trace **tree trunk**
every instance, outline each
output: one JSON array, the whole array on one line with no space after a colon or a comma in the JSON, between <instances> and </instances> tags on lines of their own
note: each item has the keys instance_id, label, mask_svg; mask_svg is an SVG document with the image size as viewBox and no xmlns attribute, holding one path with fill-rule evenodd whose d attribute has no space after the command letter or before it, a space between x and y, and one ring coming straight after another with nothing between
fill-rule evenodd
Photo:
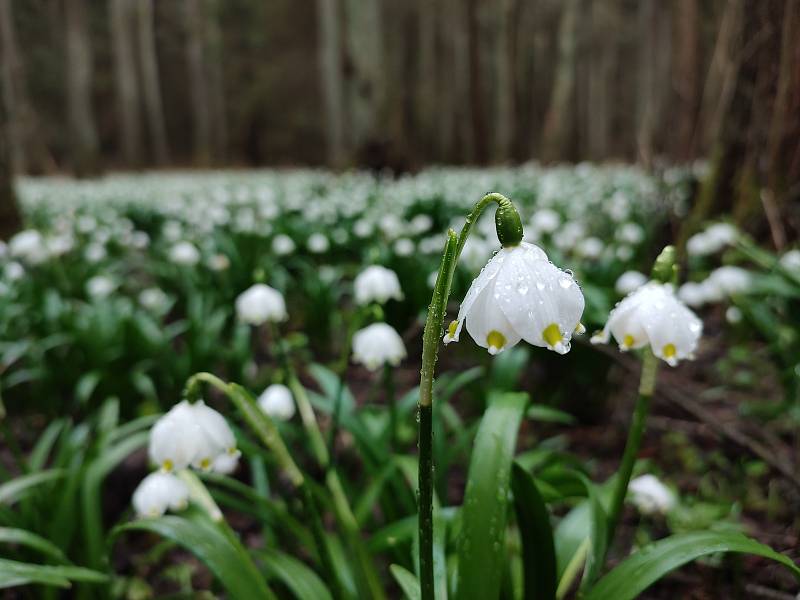
<instances>
[{"instance_id":1,"label":"tree trunk","mask_svg":"<svg viewBox=\"0 0 800 600\"><path fill-rule=\"evenodd\" d=\"M657 0L641 0L638 5L639 9L638 17L639 49L637 107L637 123L636 132L638 156L642 163L649 168L652 164L656 149L656 137L661 117L662 106L667 93L664 85L669 82L669 45L670 39L669 16L664 5Z\"/></svg>"},{"instance_id":2,"label":"tree trunk","mask_svg":"<svg viewBox=\"0 0 800 600\"><path fill-rule=\"evenodd\" d=\"M21 220L13 186L12 168L11 164L12 160L9 141L9 132L11 120L6 110L5 102L0 102L0 239L8 239L21 228ZM6 82L4 77L1 81L4 95Z\"/></svg>"},{"instance_id":3,"label":"tree trunk","mask_svg":"<svg viewBox=\"0 0 800 600\"><path fill-rule=\"evenodd\" d=\"M484 106L484 96L482 70L480 50L482 46L478 10L479 0L467 0L467 38L469 62L469 91L472 129L474 140L474 151L471 158L481 164L487 161L489 153L488 131Z\"/></svg>"},{"instance_id":4,"label":"tree trunk","mask_svg":"<svg viewBox=\"0 0 800 600\"><path fill-rule=\"evenodd\" d=\"M698 0L679 0L676 11L676 59L672 77L673 86L677 94L677 102L674 110L678 120L673 147L673 156L684 161L690 161L694 159L692 144L698 107L699 82L699 29L700 21Z\"/></svg>"},{"instance_id":5,"label":"tree trunk","mask_svg":"<svg viewBox=\"0 0 800 600\"><path fill-rule=\"evenodd\" d=\"M210 164L212 154L211 143L211 109L209 103L209 84L205 64L205 13L202 0L184 0L187 31L186 54L188 67L190 96L194 134L194 158L197 165L206 166Z\"/></svg>"},{"instance_id":6,"label":"tree trunk","mask_svg":"<svg viewBox=\"0 0 800 600\"><path fill-rule=\"evenodd\" d=\"M558 57L551 97L544 123L541 155L546 161L562 160L568 156L572 132L573 113L572 109L575 84L577 37L579 0L565 0L559 31Z\"/></svg>"},{"instance_id":7,"label":"tree trunk","mask_svg":"<svg viewBox=\"0 0 800 600\"><path fill-rule=\"evenodd\" d=\"M80 177L96 174L99 168L98 159L98 138L92 113L92 84L93 66L85 0L65 0L67 75L67 96L70 137L73 147L71 154L73 171Z\"/></svg>"},{"instance_id":8,"label":"tree trunk","mask_svg":"<svg viewBox=\"0 0 800 600\"><path fill-rule=\"evenodd\" d=\"M514 23L515 7L515 0L502 0L498 3L494 16L496 33L494 59L496 77L495 104L495 125L493 158L495 162L507 162L512 154L513 133L515 125L515 72L514 68L515 48Z\"/></svg>"},{"instance_id":9,"label":"tree trunk","mask_svg":"<svg viewBox=\"0 0 800 600\"><path fill-rule=\"evenodd\" d=\"M147 120L156 163L160 165L166 164L169 160L169 152L159 76L154 26L153 0L135 0L138 11L139 53L142 89Z\"/></svg>"},{"instance_id":10,"label":"tree trunk","mask_svg":"<svg viewBox=\"0 0 800 600\"><path fill-rule=\"evenodd\" d=\"M111 0L109 7L110 28L113 50L115 84L121 128L123 156L127 165L137 167L141 165L142 133L140 110L140 101L135 58L136 54L134 46L134 5L128 0Z\"/></svg>"},{"instance_id":11,"label":"tree trunk","mask_svg":"<svg viewBox=\"0 0 800 600\"><path fill-rule=\"evenodd\" d=\"M223 63L223 42L219 24L217 0L207 0L210 4L210 9L207 8L205 16L206 30L205 48L207 55L208 78L210 89L209 105L211 116L212 155L216 162L224 162L227 158L228 134Z\"/></svg>"},{"instance_id":12,"label":"tree trunk","mask_svg":"<svg viewBox=\"0 0 800 600\"><path fill-rule=\"evenodd\" d=\"M614 32L620 31L616 1L604 3L593 2L591 6L591 31L588 79L587 85L588 93L588 113L586 117L588 157L596 161L608 159L613 153L611 146L611 134L614 117L614 99L613 78L617 55L617 37Z\"/></svg>"},{"instance_id":13,"label":"tree trunk","mask_svg":"<svg viewBox=\"0 0 800 600\"><path fill-rule=\"evenodd\" d=\"M344 135L345 124L344 111L342 50L341 43L341 9L339 0L317 0L318 36L318 55L322 96L324 101L325 124L328 164L335 168L342 168L347 163Z\"/></svg>"}]
</instances>

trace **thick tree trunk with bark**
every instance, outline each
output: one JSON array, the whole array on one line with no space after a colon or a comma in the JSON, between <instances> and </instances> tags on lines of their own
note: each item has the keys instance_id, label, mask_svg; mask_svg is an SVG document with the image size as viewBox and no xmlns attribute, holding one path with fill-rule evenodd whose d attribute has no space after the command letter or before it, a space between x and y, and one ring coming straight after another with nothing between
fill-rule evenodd
<instances>
[{"instance_id":1,"label":"thick tree trunk with bark","mask_svg":"<svg viewBox=\"0 0 800 600\"><path fill-rule=\"evenodd\" d=\"M673 146L673 156L688 162L694 159L692 144L698 107L700 78L699 73L700 62L699 35L700 18L698 0L679 0L676 6L675 61L672 77L673 87L676 91L677 101L675 107L675 113L679 118Z\"/></svg>"},{"instance_id":2,"label":"thick tree trunk with bark","mask_svg":"<svg viewBox=\"0 0 800 600\"><path fill-rule=\"evenodd\" d=\"M200 165L210 165L212 153L211 142L212 130L209 94L210 87L206 68L205 55L205 13L203 0L184 0L184 5L187 29L186 55L188 65L189 85L194 137L193 141L195 161Z\"/></svg>"},{"instance_id":3,"label":"thick tree trunk with bark","mask_svg":"<svg viewBox=\"0 0 800 600\"><path fill-rule=\"evenodd\" d=\"M7 239L21 228L21 218L13 187L12 162L9 140L9 128L10 120L6 111L5 103L0 102L0 239ZM5 94L5 81L2 82L3 91Z\"/></svg>"},{"instance_id":4,"label":"thick tree trunk with bark","mask_svg":"<svg viewBox=\"0 0 800 600\"><path fill-rule=\"evenodd\" d=\"M345 124L343 75L341 33L341 8L339 0L317 0L318 38L318 55L321 89L324 102L324 109L328 164L335 168L343 167L347 162L344 136Z\"/></svg>"},{"instance_id":5,"label":"thick tree trunk with bark","mask_svg":"<svg viewBox=\"0 0 800 600\"><path fill-rule=\"evenodd\" d=\"M496 75L494 133L493 160L497 162L506 162L511 156L512 150L513 134L515 126L515 72L514 68L515 54L514 17L516 13L516 0L499 0L497 6L494 17L495 38L494 51L494 63Z\"/></svg>"},{"instance_id":6,"label":"thick tree trunk with bark","mask_svg":"<svg viewBox=\"0 0 800 600\"><path fill-rule=\"evenodd\" d=\"M587 90L588 94L588 113L586 117L587 136L587 156L593 160L606 160L613 155L611 132L614 119L615 95L613 74L618 59L617 52L617 37L614 32L619 31L618 14L618 7L615 0L602 3L594 2L591 6L591 34Z\"/></svg>"},{"instance_id":7,"label":"thick tree trunk with bark","mask_svg":"<svg viewBox=\"0 0 800 600\"><path fill-rule=\"evenodd\" d=\"M548 161L564 159L568 153L568 148L573 131L573 105L576 71L576 54L580 0L565 0L559 30L558 57L551 97L544 124L541 154L543 159Z\"/></svg>"},{"instance_id":8,"label":"thick tree trunk with bark","mask_svg":"<svg viewBox=\"0 0 800 600\"><path fill-rule=\"evenodd\" d=\"M136 51L134 45L135 7L131 0L110 0L109 9L110 27L113 49L115 82L118 111L121 124L121 145L126 163L136 167L141 163L142 145L142 130L140 112L140 98L136 62Z\"/></svg>"},{"instance_id":9,"label":"thick tree trunk with bark","mask_svg":"<svg viewBox=\"0 0 800 600\"><path fill-rule=\"evenodd\" d=\"M92 54L88 26L86 0L65 0L67 74L67 95L70 138L73 147L71 153L72 168L78 177L96 174L99 170L98 157L98 138L92 111L92 77L93 73Z\"/></svg>"},{"instance_id":10,"label":"thick tree trunk with bark","mask_svg":"<svg viewBox=\"0 0 800 600\"><path fill-rule=\"evenodd\" d=\"M141 74L141 84L147 121L156 164L163 165L169 161L169 151L162 99L154 29L154 23L153 0L136 0L139 35L138 39Z\"/></svg>"},{"instance_id":11,"label":"thick tree trunk with bark","mask_svg":"<svg viewBox=\"0 0 800 600\"><path fill-rule=\"evenodd\" d=\"M479 0L467 0L467 40L469 56L469 81L471 120L474 138L474 147L472 159L480 163L484 163L488 160L489 152L489 145L488 126L486 121L482 66L480 50L482 46L479 15Z\"/></svg>"}]
</instances>

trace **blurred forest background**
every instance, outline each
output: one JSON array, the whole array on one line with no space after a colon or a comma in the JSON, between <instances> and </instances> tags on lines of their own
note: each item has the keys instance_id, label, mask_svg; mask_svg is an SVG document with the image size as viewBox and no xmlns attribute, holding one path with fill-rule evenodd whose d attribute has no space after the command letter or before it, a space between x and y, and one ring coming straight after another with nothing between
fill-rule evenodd
<instances>
[{"instance_id":1,"label":"blurred forest background","mask_svg":"<svg viewBox=\"0 0 800 600\"><path fill-rule=\"evenodd\" d=\"M120 169L281 165L322 165L407 171L429 164L497 164L528 161L634 160L649 167L707 159L711 170L699 188L693 221L726 211L743 224L756 216L779 248L798 227L797 201L800 194L800 0L159 0L0 0L3 141L0 162L4 172L43 174L66 171L82 177Z\"/></svg>"}]
</instances>

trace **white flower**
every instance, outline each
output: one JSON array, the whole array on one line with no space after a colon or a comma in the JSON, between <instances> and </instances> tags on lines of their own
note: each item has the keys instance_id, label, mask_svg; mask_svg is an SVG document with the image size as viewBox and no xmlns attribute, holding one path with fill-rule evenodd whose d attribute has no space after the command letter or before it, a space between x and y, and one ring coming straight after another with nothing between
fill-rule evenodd
<instances>
[{"instance_id":1,"label":"white flower","mask_svg":"<svg viewBox=\"0 0 800 600\"><path fill-rule=\"evenodd\" d=\"M48 258L48 250L47 245L42 235L36 230L31 229L22 231L14 235L10 240L8 244L8 249L11 255L15 257L20 258L31 264L37 264L42 262Z\"/></svg>"},{"instance_id":2,"label":"white flower","mask_svg":"<svg viewBox=\"0 0 800 600\"><path fill-rule=\"evenodd\" d=\"M704 256L716 253L734 242L738 236L738 230L732 225L725 223L718 223L710 226L704 231L690 237L687 241L687 253L691 256Z\"/></svg>"},{"instance_id":3,"label":"white flower","mask_svg":"<svg viewBox=\"0 0 800 600\"><path fill-rule=\"evenodd\" d=\"M138 486L134 492L132 502L138 516L143 517L158 517L164 514L168 509L181 510L188 505L189 490L185 483L171 473L155 472L147 476Z\"/></svg>"},{"instance_id":4,"label":"white flower","mask_svg":"<svg viewBox=\"0 0 800 600\"><path fill-rule=\"evenodd\" d=\"M116 282L107 276L97 275L88 280L86 284L86 290L88 295L95 300L101 300L106 298L115 290L117 286Z\"/></svg>"},{"instance_id":5,"label":"white flower","mask_svg":"<svg viewBox=\"0 0 800 600\"><path fill-rule=\"evenodd\" d=\"M786 252L780 259L780 263L782 267L790 271L794 271L800 273L800 249L793 249Z\"/></svg>"},{"instance_id":6,"label":"white flower","mask_svg":"<svg viewBox=\"0 0 800 600\"><path fill-rule=\"evenodd\" d=\"M687 282L679 287L677 294L679 299L689 306L692 307L702 307L707 301L707 286L701 283L691 282Z\"/></svg>"},{"instance_id":7,"label":"white flower","mask_svg":"<svg viewBox=\"0 0 800 600\"><path fill-rule=\"evenodd\" d=\"M317 254L326 252L329 248L330 245L327 237L321 233L316 232L312 234L308 239L307 244L308 249L312 252Z\"/></svg>"},{"instance_id":8,"label":"white flower","mask_svg":"<svg viewBox=\"0 0 800 600\"><path fill-rule=\"evenodd\" d=\"M200 440L196 454L192 463L195 468L206 470L212 469L216 458L223 454L233 457L239 456L234 435L225 418L217 411L208 406L201 400L191 406L197 427L201 433Z\"/></svg>"},{"instance_id":9,"label":"white flower","mask_svg":"<svg viewBox=\"0 0 800 600\"><path fill-rule=\"evenodd\" d=\"M599 258L604 249L605 245L599 238L594 237L590 237L585 239L578 245L577 250L578 254L586 258L594 259Z\"/></svg>"},{"instance_id":10,"label":"white flower","mask_svg":"<svg viewBox=\"0 0 800 600\"><path fill-rule=\"evenodd\" d=\"M592 343L608 343L611 334L619 344L620 350L625 351L650 345L654 355L674 366L682 359L692 358L702 331L702 321L676 297L672 285L655 282L650 282L627 296L611 311L604 329L592 338Z\"/></svg>"},{"instance_id":11,"label":"white flower","mask_svg":"<svg viewBox=\"0 0 800 600\"><path fill-rule=\"evenodd\" d=\"M289 421L294 415L296 410L294 400L291 391L287 386L280 384L272 384L265 389L258 398L258 404L262 411L271 417L283 421Z\"/></svg>"},{"instance_id":12,"label":"white flower","mask_svg":"<svg viewBox=\"0 0 800 600\"><path fill-rule=\"evenodd\" d=\"M712 271L705 283L709 285L709 295L715 299L722 300L724 297L745 292L750 289L752 279L750 273L744 269L734 266L723 266Z\"/></svg>"},{"instance_id":13,"label":"white flower","mask_svg":"<svg viewBox=\"0 0 800 600\"><path fill-rule=\"evenodd\" d=\"M184 400L176 405L156 422L150 431L149 446L148 450L151 461L159 467L163 472L170 472L187 468L195 461L201 449L203 434L199 427L190 403Z\"/></svg>"},{"instance_id":14,"label":"white flower","mask_svg":"<svg viewBox=\"0 0 800 600\"><path fill-rule=\"evenodd\" d=\"M243 322L257 326L267 322L276 322L285 320L287 316L285 302L282 294L270 286L259 283L252 286L238 296L235 303L237 316Z\"/></svg>"},{"instance_id":15,"label":"white flower","mask_svg":"<svg viewBox=\"0 0 800 600\"><path fill-rule=\"evenodd\" d=\"M4 277L10 281L16 281L22 278L25 274L25 269L19 262L13 261L6 264L4 268Z\"/></svg>"},{"instance_id":16,"label":"white flower","mask_svg":"<svg viewBox=\"0 0 800 600\"><path fill-rule=\"evenodd\" d=\"M200 261L200 253L196 246L187 241L182 241L175 244L170 248L169 255L169 259L175 264L183 266L194 266Z\"/></svg>"},{"instance_id":17,"label":"white flower","mask_svg":"<svg viewBox=\"0 0 800 600\"><path fill-rule=\"evenodd\" d=\"M727 322L734 325L739 323L742 321L743 317L742 311L736 306L729 306L726 310L725 317Z\"/></svg>"},{"instance_id":18,"label":"white flower","mask_svg":"<svg viewBox=\"0 0 800 600\"><path fill-rule=\"evenodd\" d=\"M71 234L62 234L51 238L47 242L47 247L51 256L61 256L70 252L74 247L75 241Z\"/></svg>"},{"instance_id":19,"label":"white flower","mask_svg":"<svg viewBox=\"0 0 800 600\"><path fill-rule=\"evenodd\" d=\"M636 506L638 510L644 514L666 514L676 506L677 502L674 493L657 478L652 475L648 474L636 478L630 481L628 489L631 502Z\"/></svg>"},{"instance_id":20,"label":"white flower","mask_svg":"<svg viewBox=\"0 0 800 600\"><path fill-rule=\"evenodd\" d=\"M548 261L546 254L537 246L523 242L518 246L501 249L487 264L473 282L460 308L457 320L452 322L444 339L445 343L458 341L461 329L466 322L467 330L478 345L488 349L490 354L495 354L515 345L522 339L533 345L547 348L562 354L569 352L572 334L584 330L579 321L584 307L583 294L571 274L558 268Z\"/></svg>"},{"instance_id":21,"label":"white flower","mask_svg":"<svg viewBox=\"0 0 800 600\"><path fill-rule=\"evenodd\" d=\"M397 366L406 355L406 349L400 336L390 325L383 323L375 323L353 334L353 358L355 362L360 363L373 371L386 364Z\"/></svg>"},{"instance_id":22,"label":"white flower","mask_svg":"<svg viewBox=\"0 0 800 600\"><path fill-rule=\"evenodd\" d=\"M640 243L644 238L645 233L643 228L636 223L630 222L620 226L615 235L617 239L622 242L635 245Z\"/></svg>"},{"instance_id":23,"label":"white flower","mask_svg":"<svg viewBox=\"0 0 800 600\"><path fill-rule=\"evenodd\" d=\"M142 290L138 296L138 300L141 305L151 311L158 312L164 309L169 301L167 296L160 288L153 287Z\"/></svg>"},{"instance_id":24,"label":"white flower","mask_svg":"<svg viewBox=\"0 0 800 600\"><path fill-rule=\"evenodd\" d=\"M415 250L415 246L412 240L408 238L400 238L394 243L393 248L396 255L402 257L407 257L413 255Z\"/></svg>"},{"instance_id":25,"label":"white flower","mask_svg":"<svg viewBox=\"0 0 800 600\"><path fill-rule=\"evenodd\" d=\"M433 219L429 215L422 213L413 217L409 223L409 227L412 232L416 234L421 234L427 232L433 226Z\"/></svg>"},{"instance_id":26,"label":"white flower","mask_svg":"<svg viewBox=\"0 0 800 600\"><path fill-rule=\"evenodd\" d=\"M211 256L208 261L208 266L211 270L219 272L227 270L230 266L230 259L224 254L219 253Z\"/></svg>"},{"instance_id":27,"label":"white flower","mask_svg":"<svg viewBox=\"0 0 800 600\"><path fill-rule=\"evenodd\" d=\"M211 469L214 472L219 473L224 475L228 475L234 472L238 466L238 464L240 453L236 452L235 454L229 454L227 453L218 455L214 460Z\"/></svg>"},{"instance_id":28,"label":"white flower","mask_svg":"<svg viewBox=\"0 0 800 600\"><path fill-rule=\"evenodd\" d=\"M556 231L561 223L561 218L557 212L548 208L544 208L535 212L531 220L531 228L540 232L549 233Z\"/></svg>"},{"instance_id":29,"label":"white flower","mask_svg":"<svg viewBox=\"0 0 800 600\"><path fill-rule=\"evenodd\" d=\"M402 300L403 296L398 277L394 271L379 265L372 265L363 270L354 281L354 289L355 299L358 304L363 306L373 302L383 304L390 299Z\"/></svg>"},{"instance_id":30,"label":"white flower","mask_svg":"<svg viewBox=\"0 0 800 600\"><path fill-rule=\"evenodd\" d=\"M272 240L272 249L275 254L279 256L282 256L290 254L295 250L296 246L293 240L287 235L283 234L279 234Z\"/></svg>"},{"instance_id":31,"label":"white flower","mask_svg":"<svg viewBox=\"0 0 800 600\"><path fill-rule=\"evenodd\" d=\"M623 295L627 295L647 283L648 279L642 272L630 270L624 273L618 278L615 284L615 289L618 294Z\"/></svg>"},{"instance_id":32,"label":"white flower","mask_svg":"<svg viewBox=\"0 0 800 600\"><path fill-rule=\"evenodd\" d=\"M86 246L84 253L84 258L91 263L97 263L106 258L107 254L106 248L102 243L96 242L92 242Z\"/></svg>"}]
</instances>

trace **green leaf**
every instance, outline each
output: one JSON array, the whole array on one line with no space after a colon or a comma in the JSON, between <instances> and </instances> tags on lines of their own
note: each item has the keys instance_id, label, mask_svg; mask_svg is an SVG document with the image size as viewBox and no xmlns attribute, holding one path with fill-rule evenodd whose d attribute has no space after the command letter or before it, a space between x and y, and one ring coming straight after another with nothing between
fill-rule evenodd
<instances>
[{"instance_id":1,"label":"green leaf","mask_svg":"<svg viewBox=\"0 0 800 600\"><path fill-rule=\"evenodd\" d=\"M778 562L789 568L800 580L800 568L787 557L756 541L738 533L730 532L706 531L675 535L656 542L630 556L597 583L584 598L588 600L633 600L653 583L671 571L691 561L706 555L724 552L755 554Z\"/></svg>"},{"instance_id":2,"label":"green leaf","mask_svg":"<svg viewBox=\"0 0 800 600\"><path fill-rule=\"evenodd\" d=\"M402 566L393 563L390 567L390 571L393 576L401 588L407 600L420 600L421 598L420 586L417 577Z\"/></svg>"},{"instance_id":3,"label":"green leaf","mask_svg":"<svg viewBox=\"0 0 800 600\"><path fill-rule=\"evenodd\" d=\"M492 361L492 366L490 374L490 389L501 391L510 391L515 389L524 369L529 362L530 356L528 349L522 346L518 346L497 355Z\"/></svg>"},{"instance_id":4,"label":"green leaf","mask_svg":"<svg viewBox=\"0 0 800 600\"><path fill-rule=\"evenodd\" d=\"M57 562L64 563L69 562L63 553L61 549L46 539L38 535L23 529L9 528L0 528L0 543L15 544L27 547L40 552L46 556Z\"/></svg>"},{"instance_id":5,"label":"green leaf","mask_svg":"<svg viewBox=\"0 0 800 600\"><path fill-rule=\"evenodd\" d=\"M117 527L112 533L112 537L131 531L147 531L155 533L176 543L193 554L208 567L225 588L232 599L249 600L256 598L275 598L256 567L242 549L223 533L219 526L196 510L193 518L170 515L154 519L143 519Z\"/></svg>"},{"instance_id":6,"label":"green leaf","mask_svg":"<svg viewBox=\"0 0 800 600\"><path fill-rule=\"evenodd\" d=\"M512 471L512 488L517 519L523 550L524 574L524 600L554 600L557 586L555 550L549 512L532 476L515 462Z\"/></svg>"},{"instance_id":7,"label":"green leaf","mask_svg":"<svg viewBox=\"0 0 800 600\"><path fill-rule=\"evenodd\" d=\"M474 443L462 511L462 526L459 542L457 597L464 600L478 599L491 600L499 596L503 571L506 560L504 547L511 469L519 426L528 400L527 393L503 393L490 395L488 408L482 420Z\"/></svg>"},{"instance_id":8,"label":"green leaf","mask_svg":"<svg viewBox=\"0 0 800 600\"><path fill-rule=\"evenodd\" d=\"M571 415L565 412L545 405L536 404L529 407L528 411L526 413L526 417L532 420L543 422L558 423L569 425L575 423L575 418Z\"/></svg>"},{"instance_id":9,"label":"green leaf","mask_svg":"<svg viewBox=\"0 0 800 600\"><path fill-rule=\"evenodd\" d=\"M102 573L79 567L67 566L61 566L39 565L9 560L0 558L0 589L30 584L40 584L67 588L71 587L70 580L91 583L101 583L107 581L107 576Z\"/></svg>"},{"instance_id":10,"label":"green leaf","mask_svg":"<svg viewBox=\"0 0 800 600\"><path fill-rule=\"evenodd\" d=\"M66 472L62 469L50 469L19 477L0 485L0 504L12 504L31 492L36 487L43 484L52 482L65 476Z\"/></svg>"},{"instance_id":11,"label":"green leaf","mask_svg":"<svg viewBox=\"0 0 800 600\"><path fill-rule=\"evenodd\" d=\"M287 554L272 549L268 549L261 553L265 558L265 569L284 583L299 600L331 600L332 596L318 575L302 562Z\"/></svg>"}]
</instances>

